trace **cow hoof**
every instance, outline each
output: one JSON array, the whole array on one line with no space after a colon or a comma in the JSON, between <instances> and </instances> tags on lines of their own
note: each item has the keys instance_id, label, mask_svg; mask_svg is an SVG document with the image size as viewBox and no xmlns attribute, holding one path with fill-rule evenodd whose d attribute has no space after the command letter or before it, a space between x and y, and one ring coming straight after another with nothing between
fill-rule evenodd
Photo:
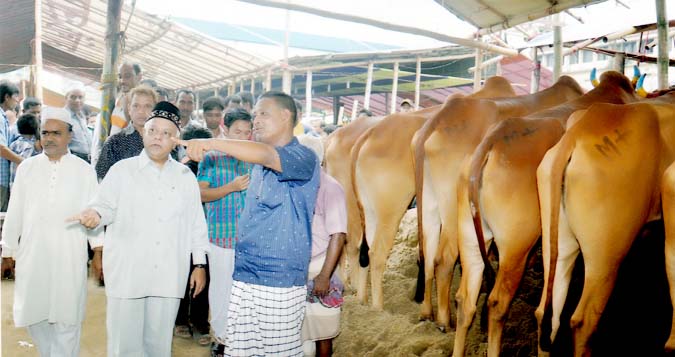
<instances>
[{"instance_id":1,"label":"cow hoof","mask_svg":"<svg viewBox=\"0 0 675 357\"><path fill-rule=\"evenodd\" d=\"M434 320L432 315L421 314L419 317L419 321L432 321Z\"/></svg>"},{"instance_id":2,"label":"cow hoof","mask_svg":"<svg viewBox=\"0 0 675 357\"><path fill-rule=\"evenodd\" d=\"M668 353L675 352L675 336L671 336L668 340L665 345L665 351Z\"/></svg>"},{"instance_id":3,"label":"cow hoof","mask_svg":"<svg viewBox=\"0 0 675 357\"><path fill-rule=\"evenodd\" d=\"M437 327L440 332L445 333L447 332L447 326L443 325L438 325Z\"/></svg>"}]
</instances>

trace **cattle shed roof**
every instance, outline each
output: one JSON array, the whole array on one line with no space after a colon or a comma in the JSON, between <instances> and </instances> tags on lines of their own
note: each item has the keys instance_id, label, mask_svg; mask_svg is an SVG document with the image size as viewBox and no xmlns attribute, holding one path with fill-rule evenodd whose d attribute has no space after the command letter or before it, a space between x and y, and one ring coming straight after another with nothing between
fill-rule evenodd
<instances>
[{"instance_id":1,"label":"cattle shed roof","mask_svg":"<svg viewBox=\"0 0 675 357\"><path fill-rule=\"evenodd\" d=\"M170 89L187 87L196 89L222 86L239 73L246 72L272 62L233 48L183 25L148 14L125 3L121 17L121 29L125 34L123 53L125 61L142 63L146 78L155 79L160 86ZM66 0L42 0L42 35L44 64L46 68L64 71L95 80L100 80L105 50L107 0L83 0L75 2ZM0 72L7 72L30 64L32 40L35 36L35 2L22 0L4 0L6 12L0 23Z\"/></svg>"},{"instance_id":2,"label":"cattle shed roof","mask_svg":"<svg viewBox=\"0 0 675 357\"><path fill-rule=\"evenodd\" d=\"M495 32L557 13L571 8L590 5L606 1L607 0L434 0L461 19L477 27L484 33Z\"/></svg>"}]
</instances>

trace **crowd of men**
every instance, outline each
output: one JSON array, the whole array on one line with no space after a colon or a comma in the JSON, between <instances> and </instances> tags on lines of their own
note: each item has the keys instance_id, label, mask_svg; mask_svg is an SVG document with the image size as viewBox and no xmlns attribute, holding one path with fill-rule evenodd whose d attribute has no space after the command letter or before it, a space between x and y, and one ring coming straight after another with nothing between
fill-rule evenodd
<instances>
[{"instance_id":1,"label":"crowd of men","mask_svg":"<svg viewBox=\"0 0 675 357\"><path fill-rule=\"evenodd\" d=\"M111 136L103 143L98 143L98 129L86 108L84 87L72 87L65 95L65 107L43 107L34 97L22 100L17 85L0 81L0 209L6 214L2 230L2 273L15 273L13 317L16 327L26 327L42 356L79 356L80 334L85 311L88 269L106 288L107 356L170 356L173 337L192 338L200 345L211 346L212 356L272 356L331 355L333 338L338 335L343 286L335 273L346 235L345 195L338 183L319 168L323 157L322 130L296 138L293 131L300 125L298 103L282 92L266 92L255 101L250 93L208 98L201 103L201 116L197 110L195 92L179 89L173 99L153 81L144 78L140 64L124 63L119 70L119 95L111 120ZM10 114L23 113L14 121Z\"/></svg>"}]
</instances>

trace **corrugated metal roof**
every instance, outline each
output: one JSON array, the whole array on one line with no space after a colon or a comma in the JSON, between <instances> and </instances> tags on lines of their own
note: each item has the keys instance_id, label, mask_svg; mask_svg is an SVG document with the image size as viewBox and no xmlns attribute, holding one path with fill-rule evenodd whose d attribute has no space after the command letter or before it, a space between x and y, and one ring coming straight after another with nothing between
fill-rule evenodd
<instances>
[{"instance_id":1,"label":"corrugated metal roof","mask_svg":"<svg viewBox=\"0 0 675 357\"><path fill-rule=\"evenodd\" d=\"M488 32L493 31L497 31L515 26L519 24L535 20L544 17L575 7L585 6L606 1L607 0L435 0L440 4L461 19L472 24L482 30Z\"/></svg>"},{"instance_id":2,"label":"corrugated metal roof","mask_svg":"<svg viewBox=\"0 0 675 357\"><path fill-rule=\"evenodd\" d=\"M125 4L122 13L121 30L126 29L123 60L140 63L143 67L145 77L155 79L160 86L172 89L185 87L199 89L225 85L239 73L252 71L272 62L233 48L185 26L146 13L135 8L130 19L131 7ZM103 0L82 0L77 2L62 0L43 0L43 56L46 67L65 68L94 79L99 79L105 51L105 39L107 2ZM30 42L34 36L34 2L22 0L6 0L9 9L0 20L1 47L0 64L29 65L31 58ZM16 66L0 66L0 71L16 70Z\"/></svg>"}]
</instances>

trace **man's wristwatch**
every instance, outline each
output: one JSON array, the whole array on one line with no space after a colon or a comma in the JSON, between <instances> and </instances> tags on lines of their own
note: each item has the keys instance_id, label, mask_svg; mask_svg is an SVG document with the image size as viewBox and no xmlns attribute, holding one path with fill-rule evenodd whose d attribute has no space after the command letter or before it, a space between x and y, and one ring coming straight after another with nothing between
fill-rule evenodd
<instances>
[{"instance_id":1,"label":"man's wristwatch","mask_svg":"<svg viewBox=\"0 0 675 357\"><path fill-rule=\"evenodd\" d=\"M195 264L194 267L195 269L198 268L206 269L207 265L205 264Z\"/></svg>"}]
</instances>

